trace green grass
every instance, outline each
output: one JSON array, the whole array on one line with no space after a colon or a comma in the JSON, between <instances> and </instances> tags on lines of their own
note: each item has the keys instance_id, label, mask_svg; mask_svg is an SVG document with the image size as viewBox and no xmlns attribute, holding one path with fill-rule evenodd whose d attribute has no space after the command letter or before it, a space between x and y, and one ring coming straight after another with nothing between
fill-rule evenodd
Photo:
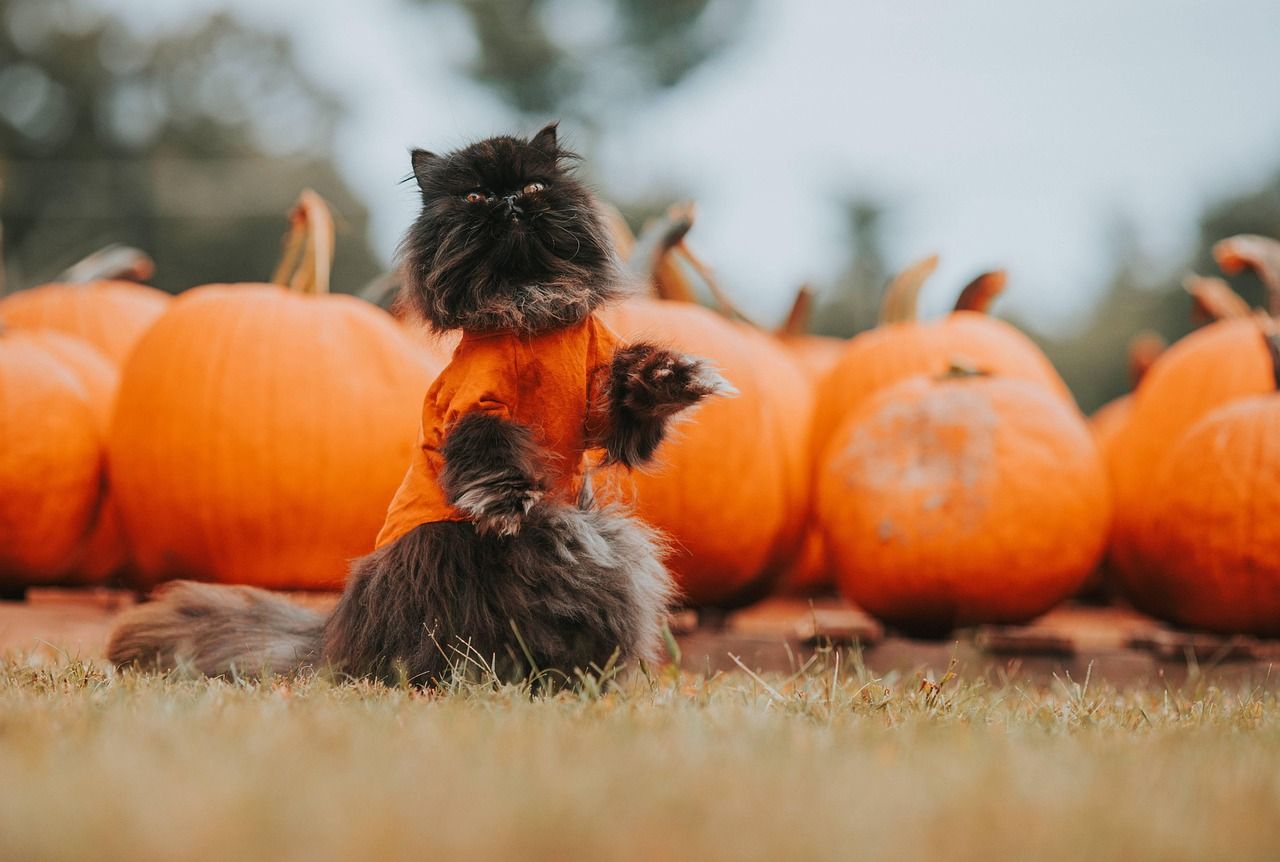
<instances>
[{"instance_id":1,"label":"green grass","mask_svg":"<svg viewBox=\"0 0 1280 862\"><path fill-rule=\"evenodd\" d=\"M261 683L187 680L114 673L95 663L14 658L0 665L0 859L628 859L1275 859L1280 851L1280 706L1272 680L1220 690L1199 679L1176 691L1161 686L1120 691L1101 683L1058 680L1041 687L905 675L879 679L846 655L839 670L829 655L796 676L758 678L739 672L709 679L665 673L589 690L534 697L523 687L469 684L441 694L317 679Z\"/></svg>"}]
</instances>

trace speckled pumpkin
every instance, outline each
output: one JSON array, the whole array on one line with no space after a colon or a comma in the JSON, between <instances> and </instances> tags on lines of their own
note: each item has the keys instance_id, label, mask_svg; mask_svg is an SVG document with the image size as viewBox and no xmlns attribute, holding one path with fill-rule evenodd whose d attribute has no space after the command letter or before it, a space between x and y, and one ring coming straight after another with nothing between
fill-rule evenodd
<instances>
[{"instance_id":1,"label":"speckled pumpkin","mask_svg":"<svg viewBox=\"0 0 1280 862\"><path fill-rule=\"evenodd\" d=\"M820 465L817 514L841 591L862 608L906 630L933 635L964 624L1028 621L1076 591L1097 564L1106 540L1110 515L1109 493L1103 466L1085 422L1071 405L1042 385L1026 381L984 376L914 377L876 392L838 428Z\"/></svg>"}]
</instances>

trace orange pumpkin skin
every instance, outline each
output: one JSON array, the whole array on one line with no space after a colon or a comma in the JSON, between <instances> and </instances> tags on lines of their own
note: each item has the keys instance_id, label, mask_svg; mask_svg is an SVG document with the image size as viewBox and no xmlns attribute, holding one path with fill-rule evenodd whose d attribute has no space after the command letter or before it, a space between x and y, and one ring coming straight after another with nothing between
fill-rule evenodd
<instances>
[{"instance_id":1,"label":"orange pumpkin skin","mask_svg":"<svg viewBox=\"0 0 1280 862\"><path fill-rule=\"evenodd\" d=\"M961 361L994 374L1039 384L1068 404L1075 404L1071 393L1050 362L1026 335L1007 323L975 311L955 311L938 320L884 324L850 339L837 363L820 386L813 428L813 446L820 453L841 423L880 389L916 375L943 374L953 362Z\"/></svg>"},{"instance_id":2,"label":"orange pumpkin skin","mask_svg":"<svg viewBox=\"0 0 1280 862\"><path fill-rule=\"evenodd\" d=\"M1134 394L1130 414L1105 453L1117 504L1110 560L1125 593L1141 592L1147 577L1142 558L1135 545L1135 526L1150 502L1150 482L1171 445L1210 411L1237 399L1272 392L1275 386L1270 360L1257 323L1247 318L1215 322L1180 339L1157 359Z\"/></svg>"},{"instance_id":3,"label":"orange pumpkin skin","mask_svg":"<svg viewBox=\"0 0 1280 862\"><path fill-rule=\"evenodd\" d=\"M440 368L384 311L351 296L303 295L272 285L243 284L202 286L180 296L139 342L125 366L109 441L110 466L134 558L144 583L175 576L284 589L334 588L344 581L348 560L369 551L411 456L423 394Z\"/></svg>"},{"instance_id":4,"label":"orange pumpkin skin","mask_svg":"<svg viewBox=\"0 0 1280 862\"><path fill-rule=\"evenodd\" d=\"M72 372L84 388L104 445L107 436L119 381L119 371L103 354L82 340L54 331L42 330L38 333L42 347ZM78 561L66 580L78 584L103 584L127 563L128 552L117 506L110 490L109 475L106 479L106 493L100 504L94 524Z\"/></svg>"},{"instance_id":5,"label":"orange pumpkin skin","mask_svg":"<svg viewBox=\"0 0 1280 862\"><path fill-rule=\"evenodd\" d=\"M848 342L840 338L812 335L779 335L779 340L805 372L816 382L823 380L838 363Z\"/></svg>"},{"instance_id":6,"label":"orange pumpkin skin","mask_svg":"<svg viewBox=\"0 0 1280 862\"><path fill-rule=\"evenodd\" d=\"M168 294L153 288L125 281L97 281L80 284L49 284L17 292L0 300L0 316L10 327L28 329L53 329L83 339L119 366L143 332L162 314L171 300Z\"/></svg>"},{"instance_id":7,"label":"orange pumpkin skin","mask_svg":"<svg viewBox=\"0 0 1280 862\"><path fill-rule=\"evenodd\" d=\"M102 440L85 387L76 379L75 373L46 350L38 334L0 331L0 584L15 586L56 581L68 572L79 554L100 499L102 478Z\"/></svg>"},{"instance_id":8,"label":"orange pumpkin skin","mask_svg":"<svg viewBox=\"0 0 1280 862\"><path fill-rule=\"evenodd\" d=\"M635 473L623 483L633 486L639 515L673 540L668 561L688 602L702 606L738 602L747 592L773 577L794 554L804 530L809 492L804 418L811 408L811 390L802 372L771 336L728 322L706 308L686 303L636 298L604 311L603 316L625 341L647 339L710 359L739 391L736 397L711 399L674 427L673 434L659 447L656 467Z\"/></svg>"},{"instance_id":9,"label":"orange pumpkin skin","mask_svg":"<svg viewBox=\"0 0 1280 862\"><path fill-rule=\"evenodd\" d=\"M1136 551L1145 563L1126 580L1127 593L1140 608L1177 624L1225 633L1280 636L1280 397L1273 394L1241 399L1212 411L1191 427L1168 451L1150 486L1147 502L1135 528Z\"/></svg>"},{"instance_id":10,"label":"orange pumpkin skin","mask_svg":"<svg viewBox=\"0 0 1280 862\"><path fill-rule=\"evenodd\" d=\"M1041 384L1002 378L940 379L917 377L877 392L836 431L820 466L817 513L841 592L868 611L906 629L934 633L959 625L1024 621L1042 613L1077 590L1099 561L1109 527L1110 499L1103 465L1084 421L1069 403Z\"/></svg>"}]
</instances>

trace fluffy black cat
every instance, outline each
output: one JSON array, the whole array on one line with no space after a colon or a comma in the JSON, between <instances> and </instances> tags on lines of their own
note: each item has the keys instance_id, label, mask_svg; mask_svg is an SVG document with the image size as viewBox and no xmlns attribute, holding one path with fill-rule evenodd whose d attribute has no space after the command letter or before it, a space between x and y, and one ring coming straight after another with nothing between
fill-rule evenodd
<instances>
[{"instance_id":1,"label":"fluffy black cat","mask_svg":"<svg viewBox=\"0 0 1280 862\"><path fill-rule=\"evenodd\" d=\"M112 662L155 668L187 667L206 674L292 672L304 666L327 666L341 673L434 686L461 670L487 669L508 680L536 672L571 681L574 673L654 657L672 590L658 535L622 509L593 504L589 472L579 483L561 437L550 441L546 427L566 426L579 462L584 448L603 449L604 461L634 467L652 458L674 414L729 386L703 361L642 342L612 350L600 365L580 368L588 395L568 401L553 387L542 398L536 351L545 344L596 349L610 336L592 312L620 292L616 257L591 194L572 174L574 155L559 146L554 123L529 139L494 137L442 156L415 149L411 165L422 194L423 209L400 246L405 301L437 331L462 329L464 340L424 406L424 440L374 552L355 562L336 610L327 618L260 589L175 582L121 619L108 647ZM497 396L485 395L462 411L449 401L437 442L431 423L433 404L448 402L449 379L461 390L491 371L479 358L508 343L521 359L509 371L524 392L523 407L491 403ZM448 515L395 527L399 500L439 493Z\"/></svg>"}]
</instances>

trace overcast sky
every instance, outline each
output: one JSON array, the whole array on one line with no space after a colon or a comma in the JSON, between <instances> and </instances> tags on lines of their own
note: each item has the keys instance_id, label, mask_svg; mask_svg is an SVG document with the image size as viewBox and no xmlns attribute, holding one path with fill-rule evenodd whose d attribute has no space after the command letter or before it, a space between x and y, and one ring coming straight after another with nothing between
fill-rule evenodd
<instances>
[{"instance_id":1,"label":"overcast sky","mask_svg":"<svg viewBox=\"0 0 1280 862\"><path fill-rule=\"evenodd\" d=\"M831 279L843 260L844 223L833 201L847 192L878 196L895 207L886 228L887 252L895 265L936 249L943 259L925 307L939 309L962 281L982 269L1002 264L1011 270L1009 308L1034 317L1044 329L1063 329L1086 312L1109 270L1108 235L1120 215L1133 219L1145 249L1157 260L1174 262L1189 244L1195 216L1206 200L1256 184L1280 166L1280 3L1275 0L1077 0L1071 3L964 0L760 3L745 38L667 97L640 107L620 105L610 119L596 169L623 193L676 183L698 199L701 219L690 239L747 307L766 317L780 314L796 284ZM184 4L115 2L176 16L219 6L293 32L303 66L346 101L350 113L340 132L339 163L352 186L370 202L374 246L388 259L415 206L413 190L400 184L409 145L444 148L508 128L512 121L496 99L455 72L474 49L463 21L447 10L406 10L397 0L340 3L335 0L189 0Z\"/></svg>"}]
</instances>

